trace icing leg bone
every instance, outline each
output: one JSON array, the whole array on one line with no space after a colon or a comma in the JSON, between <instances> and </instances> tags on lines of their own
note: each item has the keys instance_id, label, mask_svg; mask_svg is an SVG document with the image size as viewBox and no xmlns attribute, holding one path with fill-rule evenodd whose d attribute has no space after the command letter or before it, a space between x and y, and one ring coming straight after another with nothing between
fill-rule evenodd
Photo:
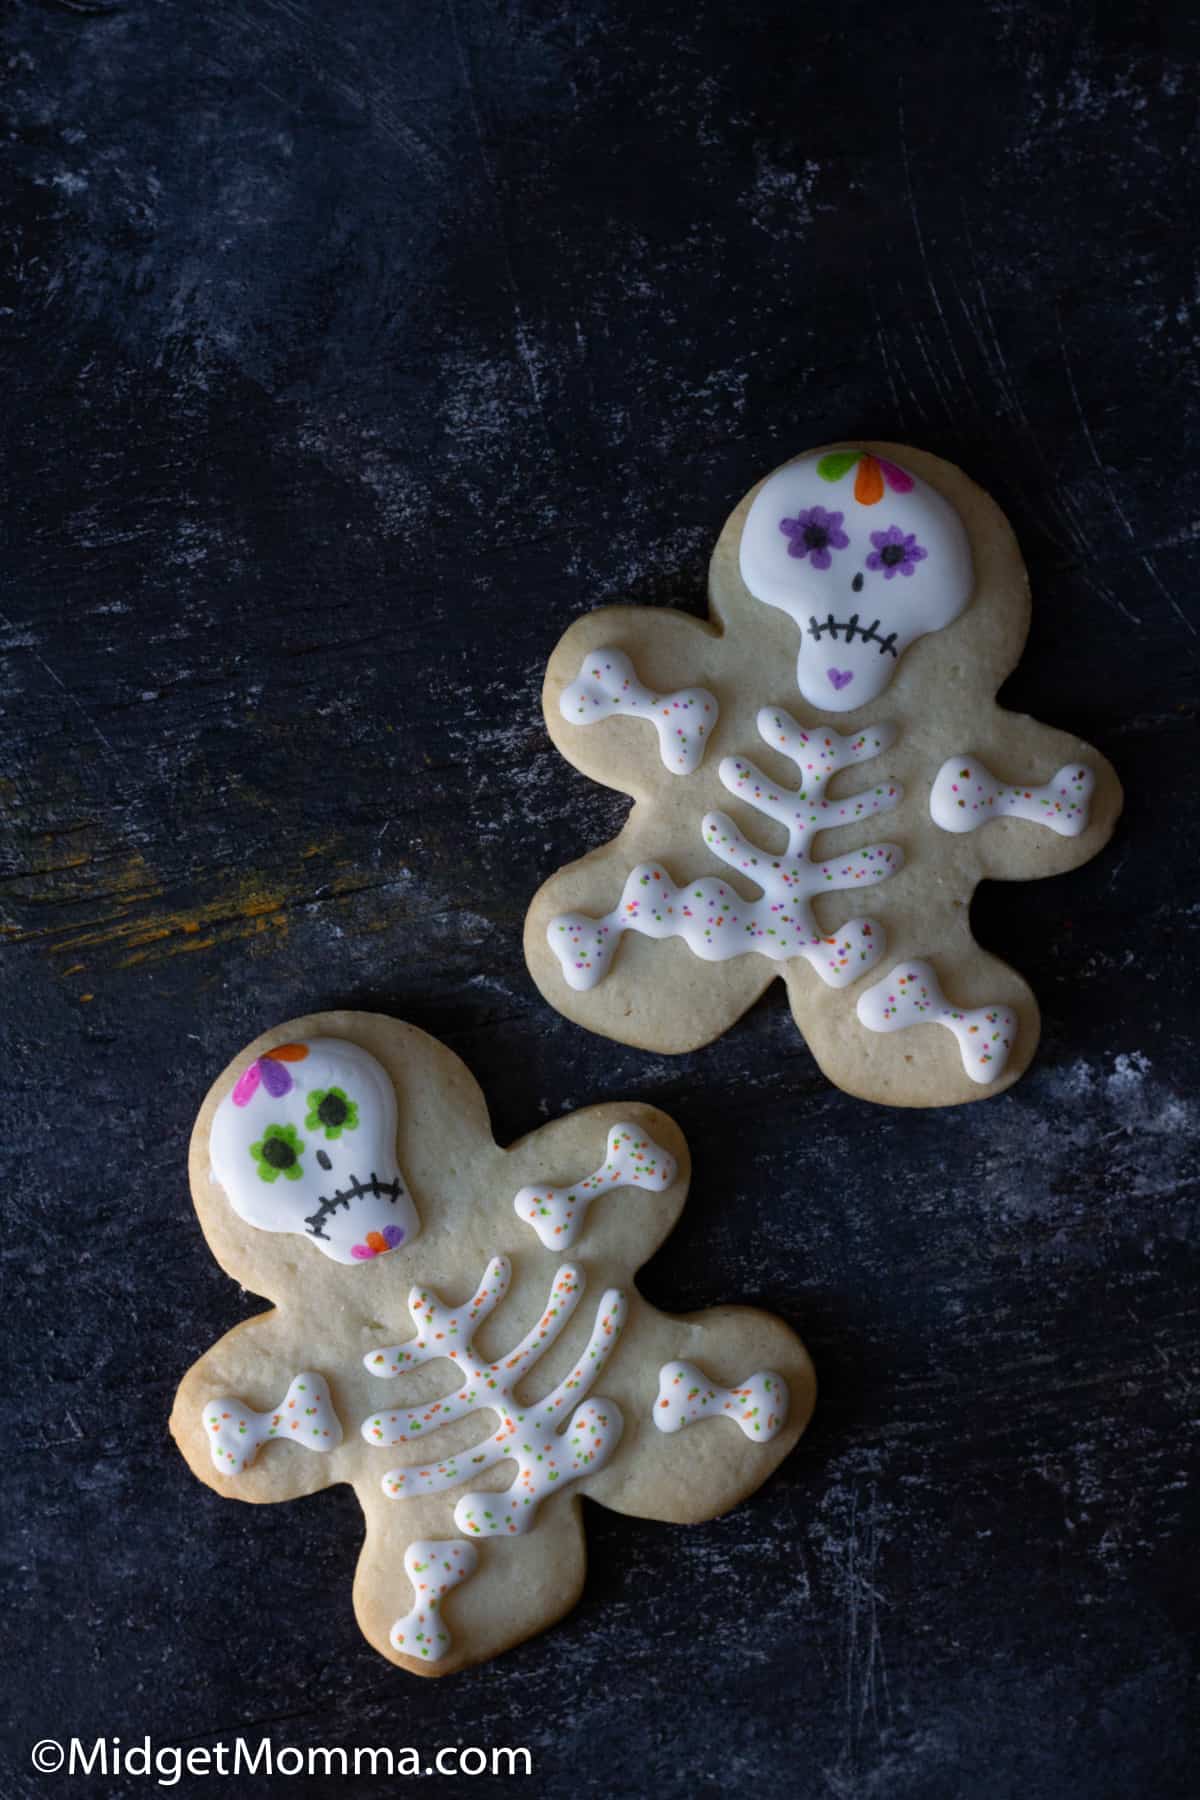
<instances>
[{"instance_id":1,"label":"icing leg bone","mask_svg":"<svg viewBox=\"0 0 1200 1800\"><path fill-rule=\"evenodd\" d=\"M452 1359L464 1374L462 1385L444 1397L412 1411L375 1414L360 1427L367 1443L386 1445L413 1442L457 1418L490 1409L499 1416L499 1431L483 1444L426 1465L390 1471L383 1478L383 1492L396 1499L448 1490L508 1459L517 1462L517 1475L505 1493L472 1492L459 1499L454 1516L459 1529L468 1535L522 1534L533 1524L538 1505L546 1495L606 1463L619 1441L623 1421L614 1402L596 1399L577 1407L563 1432L567 1404L585 1397L615 1346L626 1315L625 1296L611 1289L602 1296L587 1346L571 1373L540 1401L526 1405L515 1398L514 1389L561 1333L582 1299L584 1279L579 1267L566 1263L557 1270L543 1316L510 1353L494 1362L485 1361L472 1347L475 1328L501 1301L512 1277L509 1260L495 1256L488 1265L479 1288L464 1308L448 1308L433 1293L414 1288L408 1304L417 1334L409 1343L367 1353L363 1360L370 1373L389 1377L442 1357Z\"/></svg>"},{"instance_id":2,"label":"icing leg bone","mask_svg":"<svg viewBox=\"0 0 1200 1800\"><path fill-rule=\"evenodd\" d=\"M298 1443L311 1450L328 1453L342 1442L342 1428L333 1407L328 1387L321 1375L303 1371L293 1379L280 1406L258 1414L237 1398L222 1398L207 1402L201 1418L208 1437L213 1464L223 1475L238 1476L253 1462L261 1445L273 1439Z\"/></svg>"},{"instance_id":3,"label":"icing leg bone","mask_svg":"<svg viewBox=\"0 0 1200 1800\"><path fill-rule=\"evenodd\" d=\"M667 1363L659 1372L658 1396L653 1415L656 1428L671 1435L698 1421L725 1416L732 1419L749 1440L769 1442L786 1422L789 1398L784 1378L772 1371L757 1371L731 1390L713 1384L695 1365L683 1361Z\"/></svg>"},{"instance_id":4,"label":"icing leg bone","mask_svg":"<svg viewBox=\"0 0 1200 1800\"><path fill-rule=\"evenodd\" d=\"M947 1027L957 1039L965 1071L973 1081L984 1085L1000 1077L1017 1032L1017 1015L1007 1006L992 1005L968 1011L951 1006L942 992L933 969L926 963L918 961L900 965L859 997L856 1012L862 1025L873 1032L887 1033L930 1021Z\"/></svg>"},{"instance_id":5,"label":"icing leg bone","mask_svg":"<svg viewBox=\"0 0 1200 1800\"><path fill-rule=\"evenodd\" d=\"M584 658L577 678L564 689L559 700L563 718L574 724L586 726L617 714L649 719L658 732L662 762L670 772L687 776L701 764L710 734L716 725L719 709L715 697L705 689L686 689L664 695L655 693L641 683L630 658L614 648L602 648Z\"/></svg>"},{"instance_id":6,"label":"icing leg bone","mask_svg":"<svg viewBox=\"0 0 1200 1800\"><path fill-rule=\"evenodd\" d=\"M455 1540L416 1540L408 1546L404 1558L404 1567L413 1588L414 1602L412 1609L392 1626L390 1636L392 1647L403 1654L432 1661L440 1661L451 1647L451 1638L441 1613L441 1602L445 1595L470 1576L477 1566L478 1552L472 1544Z\"/></svg>"},{"instance_id":7,"label":"icing leg bone","mask_svg":"<svg viewBox=\"0 0 1200 1800\"><path fill-rule=\"evenodd\" d=\"M1095 774L1083 764L1070 764L1060 768L1050 781L1040 786L1000 783L981 762L967 755L948 759L937 773L930 794L930 814L939 828L954 833L971 832L995 817L1011 816L1045 826L1062 837L1076 837L1087 828L1090 798L1095 785Z\"/></svg>"},{"instance_id":8,"label":"icing leg bone","mask_svg":"<svg viewBox=\"0 0 1200 1800\"><path fill-rule=\"evenodd\" d=\"M570 1248L583 1228L588 1207L597 1196L617 1188L634 1187L660 1192L671 1186L676 1174L676 1161L634 1124L619 1123L609 1132L605 1162L596 1171L570 1186L540 1188L528 1186L521 1189L512 1202L517 1215L531 1225L547 1250Z\"/></svg>"},{"instance_id":9,"label":"icing leg bone","mask_svg":"<svg viewBox=\"0 0 1200 1800\"><path fill-rule=\"evenodd\" d=\"M904 861L899 846L882 843L816 864L811 857L817 834L896 807L902 795L898 785L889 781L841 800L826 800L825 789L838 770L879 754L893 739L888 727L872 727L847 737L830 728L804 729L784 710L766 708L758 714L758 730L765 742L795 762L803 782L797 790L773 782L749 761L727 757L719 770L725 788L788 830L787 851L779 857L750 843L724 813L709 813L702 821L703 839L716 856L757 883L763 897L750 902L719 879L705 878L678 888L658 864L641 864L628 876L617 908L600 920L575 913L552 918L547 935L569 985L579 991L593 987L607 974L622 933L629 930L657 939L680 935L702 960L717 961L752 952L776 961L804 958L828 986L841 987L867 971L883 953L883 933L870 919L853 919L832 935L819 932L810 903L820 894L874 885L897 871Z\"/></svg>"}]
</instances>

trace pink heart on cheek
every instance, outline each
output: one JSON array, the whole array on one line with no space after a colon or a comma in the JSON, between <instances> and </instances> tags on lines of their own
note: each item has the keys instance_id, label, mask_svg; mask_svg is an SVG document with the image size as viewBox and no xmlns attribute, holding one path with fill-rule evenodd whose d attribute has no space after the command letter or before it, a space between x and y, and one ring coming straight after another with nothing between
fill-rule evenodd
<instances>
[{"instance_id":1,"label":"pink heart on cheek","mask_svg":"<svg viewBox=\"0 0 1200 1800\"><path fill-rule=\"evenodd\" d=\"M853 671L849 670L843 671L831 666L826 672L829 680L835 690L840 691L846 687L853 679Z\"/></svg>"}]
</instances>

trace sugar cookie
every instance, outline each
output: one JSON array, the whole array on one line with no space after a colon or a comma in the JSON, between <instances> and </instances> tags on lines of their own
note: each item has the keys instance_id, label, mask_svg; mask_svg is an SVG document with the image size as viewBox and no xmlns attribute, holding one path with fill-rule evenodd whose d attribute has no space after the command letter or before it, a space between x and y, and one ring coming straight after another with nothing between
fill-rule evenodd
<instances>
[{"instance_id":1,"label":"sugar cookie","mask_svg":"<svg viewBox=\"0 0 1200 1800\"><path fill-rule=\"evenodd\" d=\"M551 877L534 899L526 923L526 960L542 993L562 1013L600 1034L661 1053L691 1050L725 1031L779 974L786 982L793 1014L823 1070L847 1092L895 1105L961 1102L1004 1090L1027 1067L1040 1033L1037 1002L1019 975L979 948L970 931L969 902L980 879L1026 880L1075 868L1105 845L1121 808L1121 788L1108 762L1087 744L996 705L995 694L1018 659L1029 625L1028 579L1012 532L996 505L957 468L923 452L883 443L811 451L778 469L746 496L725 524L711 563L709 623L672 611L614 606L581 618L552 654L544 688L544 711L555 745L582 771L636 802L618 837ZM936 1004L921 1010L886 1000L917 969ZM981 1056L974 1039L981 1016L1000 1021Z\"/></svg>"},{"instance_id":2,"label":"sugar cookie","mask_svg":"<svg viewBox=\"0 0 1200 1800\"><path fill-rule=\"evenodd\" d=\"M171 1428L194 1473L221 1494L265 1504L344 1482L354 1485L367 1522L353 1598L363 1632L384 1657L414 1672L439 1675L486 1659L553 1623L575 1604L584 1576L581 1493L628 1515L689 1523L723 1512L753 1491L795 1444L813 1409L816 1382L804 1346L782 1322L760 1311L722 1307L672 1318L641 1298L633 1277L679 1219L690 1177L686 1143L671 1119L648 1106L620 1102L577 1111L503 1150L494 1143L482 1094L458 1058L422 1031L380 1016L344 1011L299 1019L263 1036L232 1062L207 1095L192 1135L189 1174L203 1233L222 1268L275 1306L228 1332L183 1378Z\"/></svg>"}]
</instances>

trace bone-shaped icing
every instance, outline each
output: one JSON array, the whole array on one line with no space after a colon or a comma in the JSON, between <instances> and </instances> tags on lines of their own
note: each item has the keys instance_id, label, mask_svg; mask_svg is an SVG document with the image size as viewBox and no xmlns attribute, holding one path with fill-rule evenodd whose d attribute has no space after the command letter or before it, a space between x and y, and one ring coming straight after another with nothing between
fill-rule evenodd
<instances>
[{"instance_id":1,"label":"bone-shaped icing","mask_svg":"<svg viewBox=\"0 0 1200 1800\"><path fill-rule=\"evenodd\" d=\"M518 1216L532 1226L546 1249L569 1249L583 1228L589 1206L600 1194L622 1187L637 1187L660 1193L673 1183L676 1172L676 1161L633 1123L617 1123L608 1134L605 1162L591 1174L571 1185L556 1187L522 1187L512 1202Z\"/></svg>"},{"instance_id":2,"label":"bone-shaped icing","mask_svg":"<svg viewBox=\"0 0 1200 1800\"><path fill-rule=\"evenodd\" d=\"M1017 1016L1009 1007L995 1004L968 1011L953 1006L947 1001L929 964L918 961L896 966L885 978L864 992L857 1001L857 1017L871 1031L885 1033L932 1021L948 1028L957 1039L965 1071L972 1080L983 1085L997 1079L1002 1072L1017 1031Z\"/></svg>"},{"instance_id":3,"label":"bone-shaped icing","mask_svg":"<svg viewBox=\"0 0 1200 1800\"><path fill-rule=\"evenodd\" d=\"M969 833L996 816L1010 816L1040 824L1065 837L1075 837L1087 828L1090 797L1096 783L1093 771L1083 765L1065 765L1047 783L1040 786L1000 783L981 761L965 755L947 760L936 775L930 794L930 813L936 825L952 833Z\"/></svg>"},{"instance_id":4,"label":"bone-shaped icing","mask_svg":"<svg viewBox=\"0 0 1200 1800\"><path fill-rule=\"evenodd\" d=\"M724 1416L732 1419L748 1439L765 1443L775 1436L786 1422L789 1397L785 1380L774 1371L757 1371L731 1390L713 1384L701 1370L687 1362L680 1361L664 1364L659 1373L658 1396L653 1415L655 1426L664 1433L674 1433L700 1420Z\"/></svg>"},{"instance_id":5,"label":"bone-shaped icing","mask_svg":"<svg viewBox=\"0 0 1200 1800\"><path fill-rule=\"evenodd\" d=\"M622 933L631 930L654 939L678 936L703 960L717 961L752 952L776 961L805 958L828 986L841 987L867 971L883 953L882 929L869 919L853 919L832 935L819 932L810 903L819 894L875 885L900 869L904 856L897 845L881 843L819 863L811 859L817 833L895 808L903 793L892 781L837 801L824 799L827 783L840 769L876 756L892 742L892 728L878 725L846 737L829 727L804 729L783 709L763 708L756 721L763 741L789 758L802 774L798 790L773 782L749 760L726 758L718 771L726 788L764 815L786 825L788 848L780 857L749 842L725 813L709 813L701 822L705 842L719 859L748 876L763 890L760 900L748 901L722 881L707 877L677 888L659 864L645 863L631 871L616 909L601 919L573 913L552 918L546 935L570 987L587 991L606 976Z\"/></svg>"},{"instance_id":6,"label":"bone-shaped icing","mask_svg":"<svg viewBox=\"0 0 1200 1800\"><path fill-rule=\"evenodd\" d=\"M562 716L572 723L587 726L619 713L649 719L658 732L662 762L672 773L687 775L700 765L720 711L715 697L705 689L686 689L667 694L657 694L642 684L628 655L607 646L586 655L576 679L564 688L559 700Z\"/></svg>"},{"instance_id":7,"label":"bone-shaped icing","mask_svg":"<svg viewBox=\"0 0 1200 1800\"><path fill-rule=\"evenodd\" d=\"M568 1402L588 1392L614 1348L626 1315L626 1300L617 1289L603 1295L588 1344L570 1374L537 1403L516 1401L513 1391L564 1329L581 1300L585 1279L579 1267L566 1263L557 1270L543 1316L510 1353L494 1362L485 1361L473 1348L474 1331L505 1297L512 1275L508 1258L493 1257L473 1298L462 1307L448 1308L432 1291L413 1288L408 1302L417 1337L405 1344L367 1353L363 1362L372 1375L393 1376L439 1358L451 1358L464 1375L460 1388L411 1412L378 1413L364 1421L360 1431L368 1443L387 1445L411 1442L458 1418L489 1408L499 1414L500 1428L491 1440L427 1465L389 1471L382 1479L383 1491L395 1500L447 1490L507 1459L517 1462L517 1474L506 1492L468 1492L457 1503L454 1515L459 1530L468 1535L522 1534L529 1529L546 1495L605 1465L619 1441L623 1424L619 1408L610 1400L587 1401L575 1410L564 1433L560 1428Z\"/></svg>"},{"instance_id":8,"label":"bone-shaped icing","mask_svg":"<svg viewBox=\"0 0 1200 1800\"><path fill-rule=\"evenodd\" d=\"M389 1638L393 1648L408 1656L433 1662L442 1659L453 1643L439 1607L444 1596L474 1572L479 1554L471 1543L454 1540L416 1540L409 1545L404 1556L404 1567L413 1588L414 1604L411 1610L392 1625Z\"/></svg>"},{"instance_id":9,"label":"bone-shaped icing","mask_svg":"<svg viewBox=\"0 0 1200 1800\"><path fill-rule=\"evenodd\" d=\"M261 1413L251 1410L238 1398L221 1398L207 1402L201 1416L215 1467L225 1475L238 1476L254 1460L261 1444L275 1438L300 1444L311 1450L328 1453L342 1442L342 1429L323 1376L305 1371L294 1377L280 1406Z\"/></svg>"}]
</instances>

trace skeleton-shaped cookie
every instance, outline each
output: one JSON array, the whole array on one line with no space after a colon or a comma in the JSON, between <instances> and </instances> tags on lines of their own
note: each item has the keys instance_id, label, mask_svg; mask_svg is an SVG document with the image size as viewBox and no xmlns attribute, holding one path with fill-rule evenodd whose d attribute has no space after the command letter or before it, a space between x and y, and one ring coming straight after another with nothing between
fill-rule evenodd
<instances>
[{"instance_id":1,"label":"skeleton-shaped cookie","mask_svg":"<svg viewBox=\"0 0 1200 1800\"><path fill-rule=\"evenodd\" d=\"M1089 859L1108 839L1121 806L1112 768L1090 747L995 705L995 693L1017 659L1029 625L1028 582L1012 532L996 506L954 467L913 449L876 443L812 452L779 469L743 500L723 529L710 567L711 624L665 610L611 607L577 621L554 653L545 679L544 710L555 744L583 771L636 801L619 837L552 877L535 898L526 921L526 959L543 994L562 1012L602 1034L659 1052L692 1049L724 1031L779 973L786 980L793 1013L827 1075L849 1091L896 1104L943 1104L1001 1091L1029 1064L1039 1031L1037 1004L1020 976L981 951L969 932L969 898L981 878L1023 879L1060 872ZM683 755L667 756L673 715L685 697L706 728ZM886 840L870 823L887 813Z\"/></svg>"},{"instance_id":2,"label":"skeleton-shaped cookie","mask_svg":"<svg viewBox=\"0 0 1200 1800\"><path fill-rule=\"evenodd\" d=\"M205 1235L223 1268L276 1306L232 1330L190 1370L178 1393L171 1427L194 1472L219 1492L254 1501L281 1500L344 1480L354 1485L368 1525L354 1595L366 1637L396 1664L439 1674L482 1660L553 1622L574 1604L584 1577L580 1492L628 1514L688 1522L720 1513L763 1481L804 1429L815 1397L811 1364L796 1337L768 1314L724 1308L674 1319L646 1304L633 1275L675 1224L687 1192L687 1148L672 1121L646 1106L602 1106L575 1113L504 1150L493 1142L482 1097L460 1061L421 1031L373 1015L343 1013L296 1021L257 1041L222 1074L204 1103L193 1136L189 1174ZM295 1210L273 1211L244 1180L246 1170L277 1201L303 1181L315 1149L342 1142L320 1131L322 1100L305 1093L306 1067L359 1114L331 1129L373 1132L377 1186L398 1182L414 1222L389 1253L354 1258L359 1200L318 1222L338 1225L331 1249ZM267 1144L280 1143L300 1159L301 1173L289 1181L290 1160Z\"/></svg>"}]
</instances>

